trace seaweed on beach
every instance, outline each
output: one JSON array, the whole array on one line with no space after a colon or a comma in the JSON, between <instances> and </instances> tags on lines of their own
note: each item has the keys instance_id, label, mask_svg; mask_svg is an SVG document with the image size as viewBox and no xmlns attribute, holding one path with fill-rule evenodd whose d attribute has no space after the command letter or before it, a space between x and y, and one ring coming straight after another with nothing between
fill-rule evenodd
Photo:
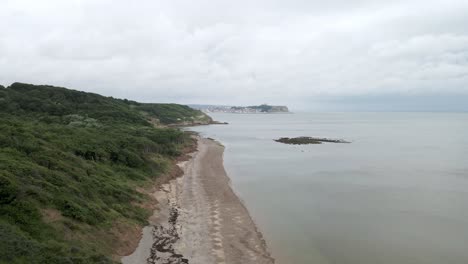
<instances>
[{"instance_id":1,"label":"seaweed on beach","mask_svg":"<svg viewBox=\"0 0 468 264\"><path fill-rule=\"evenodd\" d=\"M147 260L148 264L164 263L165 264L185 264L189 263L188 259L181 254L175 253L174 245L180 238L176 228L176 225L179 214L179 210L177 206L172 206L170 210L170 215L168 221L169 226L159 225L154 225L152 234L154 242L150 250L150 255Z\"/></svg>"}]
</instances>

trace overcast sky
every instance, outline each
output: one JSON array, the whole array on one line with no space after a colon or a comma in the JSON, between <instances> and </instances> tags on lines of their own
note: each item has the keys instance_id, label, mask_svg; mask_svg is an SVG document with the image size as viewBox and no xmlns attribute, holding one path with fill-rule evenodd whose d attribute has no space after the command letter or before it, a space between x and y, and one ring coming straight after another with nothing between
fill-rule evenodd
<instances>
[{"instance_id":1,"label":"overcast sky","mask_svg":"<svg viewBox=\"0 0 468 264\"><path fill-rule=\"evenodd\" d=\"M165 102L244 105L261 103L286 104L298 109L315 109L319 101L336 103L351 98L421 97L468 98L468 0L290 0L286 1L244 0L170 0L166 1L150 0L131 1L115 0L0 0L0 84L8 85L15 81L62 86L117 97L149 102Z\"/></svg>"}]
</instances>

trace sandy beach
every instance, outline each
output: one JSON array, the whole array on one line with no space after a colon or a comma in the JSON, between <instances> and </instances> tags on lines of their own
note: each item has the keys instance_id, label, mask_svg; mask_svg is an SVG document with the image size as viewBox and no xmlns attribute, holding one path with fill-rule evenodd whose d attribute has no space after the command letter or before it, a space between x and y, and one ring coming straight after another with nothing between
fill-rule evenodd
<instances>
[{"instance_id":1,"label":"sandy beach","mask_svg":"<svg viewBox=\"0 0 468 264\"><path fill-rule=\"evenodd\" d=\"M261 234L257 229L247 210L231 188L229 179L223 166L223 157L224 147L214 140L198 138L198 151L191 154L191 159L178 164L184 172L183 176L162 185L160 189L153 194L158 202L158 206L150 220L150 225L145 227L142 232L142 237L136 250L130 255L122 258L122 264L197 263L203 264L216 263L236 263L243 264L254 263L258 264L275 262L268 252Z\"/></svg>"}]
</instances>

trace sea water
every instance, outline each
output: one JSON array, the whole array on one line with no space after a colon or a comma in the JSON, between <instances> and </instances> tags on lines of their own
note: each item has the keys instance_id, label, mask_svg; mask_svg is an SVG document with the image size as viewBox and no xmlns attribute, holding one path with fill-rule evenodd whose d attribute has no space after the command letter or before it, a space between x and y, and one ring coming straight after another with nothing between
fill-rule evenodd
<instances>
[{"instance_id":1,"label":"sea water","mask_svg":"<svg viewBox=\"0 0 468 264\"><path fill-rule=\"evenodd\" d=\"M468 113L298 113L293 114L211 114L214 120L227 121L230 125L215 125L192 128L205 136L216 139L226 146L224 157L225 167L235 190L246 205L263 234L271 251L278 263L307 264L407 264L411 263L446 264L468 264ZM290 137L309 136L342 139L353 142L349 144L326 143L319 145L286 145L272 140L281 137Z\"/></svg>"}]
</instances>

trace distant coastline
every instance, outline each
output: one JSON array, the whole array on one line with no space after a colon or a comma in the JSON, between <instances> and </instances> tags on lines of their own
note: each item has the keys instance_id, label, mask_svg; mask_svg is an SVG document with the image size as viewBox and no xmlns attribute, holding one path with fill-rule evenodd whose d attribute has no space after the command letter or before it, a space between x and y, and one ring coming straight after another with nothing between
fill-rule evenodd
<instances>
[{"instance_id":1,"label":"distant coastline","mask_svg":"<svg viewBox=\"0 0 468 264\"><path fill-rule=\"evenodd\" d=\"M271 114L286 113L290 113L288 107L280 105L276 105L260 104L262 105L246 106L239 106L217 105L189 105L191 108L202 111L205 113L224 113L245 114L264 114L268 113Z\"/></svg>"}]
</instances>

